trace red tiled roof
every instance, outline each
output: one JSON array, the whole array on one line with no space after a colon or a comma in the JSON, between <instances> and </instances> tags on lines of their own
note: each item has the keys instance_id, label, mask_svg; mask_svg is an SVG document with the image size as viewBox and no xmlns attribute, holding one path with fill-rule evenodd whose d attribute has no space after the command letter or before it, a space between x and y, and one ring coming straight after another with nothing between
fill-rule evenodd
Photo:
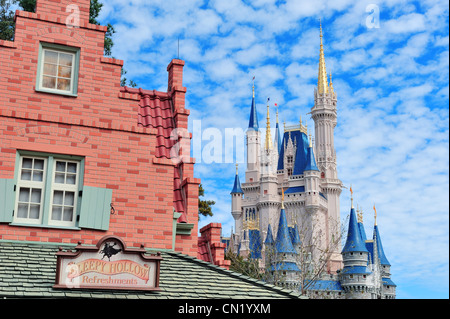
<instances>
[{"instance_id":1,"label":"red tiled roof","mask_svg":"<svg viewBox=\"0 0 450 319\"><path fill-rule=\"evenodd\" d=\"M213 262L210 257L210 253L208 249L208 247L209 243L204 238L200 237L198 239L198 245L197 258L204 261L208 262L213 263Z\"/></svg>"},{"instance_id":2,"label":"red tiled roof","mask_svg":"<svg viewBox=\"0 0 450 319\"><path fill-rule=\"evenodd\" d=\"M172 148L177 141L176 139L171 139L171 135L175 125L171 96L167 93L154 90L144 90L140 88L121 87L121 93L139 94L140 96L138 115L138 124L147 127L151 127L157 130L156 138L155 157L171 159L170 152ZM173 201L173 206L176 212L182 213L178 221L183 223L187 222L185 203L182 193L180 165L174 166Z\"/></svg>"}]
</instances>

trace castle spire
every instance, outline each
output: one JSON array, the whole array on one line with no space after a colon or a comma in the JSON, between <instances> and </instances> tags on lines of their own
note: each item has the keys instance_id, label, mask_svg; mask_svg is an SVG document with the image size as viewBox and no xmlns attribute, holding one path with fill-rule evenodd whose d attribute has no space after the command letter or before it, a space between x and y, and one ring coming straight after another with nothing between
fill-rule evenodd
<instances>
[{"instance_id":1,"label":"castle spire","mask_svg":"<svg viewBox=\"0 0 450 319\"><path fill-rule=\"evenodd\" d=\"M374 211L374 225L377 226L377 213L375 205L375 203L373 207Z\"/></svg>"},{"instance_id":2,"label":"castle spire","mask_svg":"<svg viewBox=\"0 0 450 319\"><path fill-rule=\"evenodd\" d=\"M243 193L240 182L238 172L238 164L236 164L236 172L235 179L232 191L231 190L231 194L243 194Z\"/></svg>"},{"instance_id":3,"label":"castle spire","mask_svg":"<svg viewBox=\"0 0 450 319\"><path fill-rule=\"evenodd\" d=\"M368 252L367 247L366 249L365 243L361 235L358 225L357 217L355 212L355 208L353 206L353 197L352 200L352 205L350 213L350 217L347 235L347 240L345 245L342 251L343 253L350 252Z\"/></svg>"},{"instance_id":4,"label":"castle spire","mask_svg":"<svg viewBox=\"0 0 450 319\"><path fill-rule=\"evenodd\" d=\"M272 150L273 146L272 141L270 127L270 119L269 106L269 102L270 98L268 98L267 105L267 115L266 130L265 149L266 151L271 150Z\"/></svg>"},{"instance_id":5,"label":"castle spire","mask_svg":"<svg viewBox=\"0 0 450 319\"><path fill-rule=\"evenodd\" d=\"M320 21L320 53L319 62L318 83L318 92L319 94L328 93L328 83L326 70L324 54L322 36L323 38L322 31L322 26Z\"/></svg>"},{"instance_id":6,"label":"castle spire","mask_svg":"<svg viewBox=\"0 0 450 319\"><path fill-rule=\"evenodd\" d=\"M278 111L278 104L275 103L276 111L276 120L275 137L274 144L276 144L276 148L278 152L279 155L281 151L281 137L279 129Z\"/></svg>"},{"instance_id":7,"label":"castle spire","mask_svg":"<svg viewBox=\"0 0 450 319\"><path fill-rule=\"evenodd\" d=\"M255 100L255 92L254 87L255 89L254 83L255 77L253 77L252 84L252 101L250 115L249 124L248 128L251 129L258 131L259 127L257 115Z\"/></svg>"},{"instance_id":8,"label":"castle spire","mask_svg":"<svg viewBox=\"0 0 450 319\"><path fill-rule=\"evenodd\" d=\"M330 89L330 93L335 94L332 81L332 76L331 71L329 76L330 78L330 86L329 84Z\"/></svg>"}]
</instances>

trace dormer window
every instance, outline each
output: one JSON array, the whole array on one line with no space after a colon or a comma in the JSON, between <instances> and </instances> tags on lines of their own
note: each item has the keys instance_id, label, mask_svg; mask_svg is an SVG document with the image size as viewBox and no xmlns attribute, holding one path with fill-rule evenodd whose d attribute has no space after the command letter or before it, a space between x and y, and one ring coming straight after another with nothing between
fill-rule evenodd
<instances>
[{"instance_id":1,"label":"dormer window","mask_svg":"<svg viewBox=\"0 0 450 319\"><path fill-rule=\"evenodd\" d=\"M39 57L38 64L36 87L37 91L73 96L77 96L79 55L79 49L60 45L40 43Z\"/></svg>"}]
</instances>

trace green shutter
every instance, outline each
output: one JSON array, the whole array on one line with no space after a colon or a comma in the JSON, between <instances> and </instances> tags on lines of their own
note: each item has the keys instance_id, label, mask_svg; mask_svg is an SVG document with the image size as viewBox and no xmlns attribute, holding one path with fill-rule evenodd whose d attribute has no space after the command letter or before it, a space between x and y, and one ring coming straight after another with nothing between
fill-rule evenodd
<instances>
[{"instance_id":1,"label":"green shutter","mask_svg":"<svg viewBox=\"0 0 450 319\"><path fill-rule=\"evenodd\" d=\"M8 223L12 222L15 198L14 190L15 180L13 179L0 179L0 222L4 222Z\"/></svg>"},{"instance_id":2,"label":"green shutter","mask_svg":"<svg viewBox=\"0 0 450 319\"><path fill-rule=\"evenodd\" d=\"M83 188L81 200L81 206L79 224L78 226L81 228L88 228L102 230L108 230L109 226L110 214L110 206L112 199L112 190L110 189L93 187L88 186L84 186Z\"/></svg>"}]
</instances>

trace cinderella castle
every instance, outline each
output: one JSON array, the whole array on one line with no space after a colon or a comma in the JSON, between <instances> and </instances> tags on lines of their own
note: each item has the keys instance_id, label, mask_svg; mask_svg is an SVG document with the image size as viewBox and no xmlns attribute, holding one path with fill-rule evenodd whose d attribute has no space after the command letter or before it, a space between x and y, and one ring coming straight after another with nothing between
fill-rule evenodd
<instances>
[{"instance_id":1,"label":"cinderella castle","mask_svg":"<svg viewBox=\"0 0 450 319\"><path fill-rule=\"evenodd\" d=\"M352 195L349 219L341 230L340 207L340 195L344 186L338 177L336 155L334 144L334 129L337 123L337 96L333 87L331 73L328 81L322 39L322 29L320 26L320 55L317 87L314 91L314 104L310 113L314 123L314 141L301 119L298 125L284 127L281 135L277 115L274 140L272 139L268 104L265 137L261 136L255 101L254 84L248 129L246 133L247 163L244 183L240 182L237 165L233 188L231 192L232 206L231 213L235 221L234 230L227 241L229 250L236 254L256 261L267 282L295 290L314 298L356 298L361 299L396 298L396 286L390 278L390 264L384 253L375 213L375 223L372 239L367 239L362 218L362 211L354 209ZM347 229L347 238L342 249L341 236Z\"/></svg>"}]
</instances>

